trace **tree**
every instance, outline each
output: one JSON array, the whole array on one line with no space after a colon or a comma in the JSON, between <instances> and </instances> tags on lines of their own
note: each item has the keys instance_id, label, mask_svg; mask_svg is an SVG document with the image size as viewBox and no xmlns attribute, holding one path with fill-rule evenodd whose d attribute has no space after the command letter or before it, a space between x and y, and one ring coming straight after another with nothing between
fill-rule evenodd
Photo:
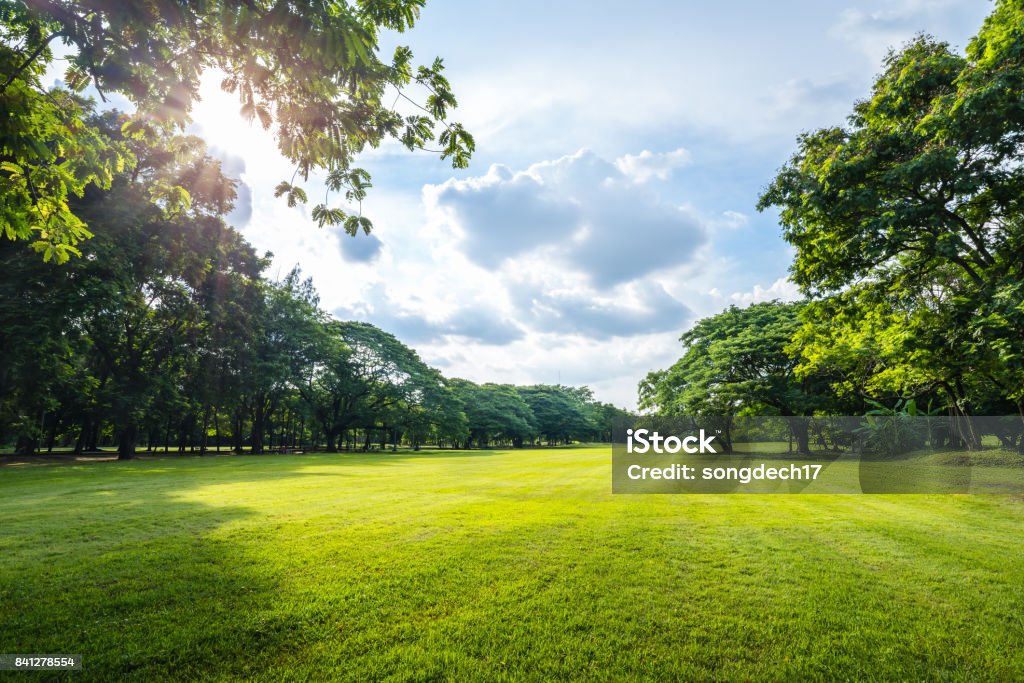
<instances>
[{"instance_id":1,"label":"tree","mask_svg":"<svg viewBox=\"0 0 1024 683\"><path fill-rule=\"evenodd\" d=\"M481 385L462 379L454 379L449 382L463 406L468 422L468 430L470 438L478 447L485 448L493 441L505 441L516 447L522 447L523 443L537 434L535 419L528 405L513 386L489 383Z\"/></svg>"},{"instance_id":2,"label":"tree","mask_svg":"<svg viewBox=\"0 0 1024 683\"><path fill-rule=\"evenodd\" d=\"M24 250L23 245L0 240L0 348L4 349L0 356L0 444L13 439L17 453L29 453L36 449L44 434L47 421L56 429L54 413L60 406L57 397L87 396L91 390L88 373L83 377L77 360L87 343L78 330L68 325L67 312L77 304L77 293L68 286L60 286L67 278L63 273L56 279L52 268ZM71 409L70 403L64 403L63 408Z\"/></svg>"},{"instance_id":3,"label":"tree","mask_svg":"<svg viewBox=\"0 0 1024 683\"><path fill-rule=\"evenodd\" d=\"M250 448L253 453L264 453L264 438L269 430L268 420L290 393L295 390L323 355L323 347L327 342L323 328L327 315L318 308L319 298L311 279L302 279L300 270L297 266L279 283L264 283L264 298L256 319L255 338L250 340L243 366L242 396L235 419L236 440L247 418L251 421ZM240 451L242 444L240 440L236 442L236 449Z\"/></svg>"},{"instance_id":4,"label":"tree","mask_svg":"<svg viewBox=\"0 0 1024 683\"><path fill-rule=\"evenodd\" d=\"M320 348L319 356L299 385L299 389L323 429L329 450L336 450L339 438L352 428L367 429L366 446L369 446L369 430L378 429L383 433L408 428L421 435L441 419L453 420L453 428L457 430L460 417L454 401L439 372L423 363L418 354L390 334L368 323L331 321L325 324L326 341Z\"/></svg>"},{"instance_id":5,"label":"tree","mask_svg":"<svg viewBox=\"0 0 1024 683\"><path fill-rule=\"evenodd\" d=\"M34 336L8 340L4 349L13 362L6 366L24 381L30 378L29 364L38 349L47 349L48 363L33 365L48 376L33 389L47 403L52 427L70 411L79 419L79 448L95 447L103 421L110 423L122 458L132 457L140 427L147 425L154 402L182 407L182 391L200 363L199 347L216 354L218 349L205 334L224 322L225 311L214 311L232 287L254 282L265 264L220 218L234 199L233 182L223 176L198 139L164 135L147 142L119 139L121 116L109 112L88 122L109 139L123 142L139 162L132 172L118 173L108 190L90 189L70 202L76 213L103 227L103 234L90 241L82 257L59 268L30 262L31 253L8 242L5 276L21 271L26 279L7 279L12 306L2 314L46 324L48 329L35 326ZM143 184L185 186L192 199L187 207L156 206ZM35 412L32 401L23 396L18 403Z\"/></svg>"},{"instance_id":6,"label":"tree","mask_svg":"<svg viewBox=\"0 0 1024 683\"><path fill-rule=\"evenodd\" d=\"M879 390L910 396L932 385L942 391L951 410L961 414L979 410L997 393L1021 407L1024 394L1024 357L1019 344L1024 335L1024 204L1024 168L1019 151L1024 136L1024 11L1018 2L1000 1L962 57L943 43L922 35L888 56L869 97L855 105L846 128L828 128L800 136L798 150L761 196L758 208L779 207L786 240L797 249L791 277L812 297L837 296L830 304L811 307L808 318L821 329L818 337L855 346L869 323L892 349ZM820 360L819 345L810 345L812 365ZM900 328L916 330L914 338L906 338ZM889 343L903 336L904 348ZM878 329L884 321L894 327Z\"/></svg>"},{"instance_id":7,"label":"tree","mask_svg":"<svg viewBox=\"0 0 1024 683\"><path fill-rule=\"evenodd\" d=\"M596 427L594 434L594 440L607 443L613 441L613 432L616 422L624 422L634 418L634 414L612 404L595 402L588 405L594 415L592 419Z\"/></svg>"},{"instance_id":8,"label":"tree","mask_svg":"<svg viewBox=\"0 0 1024 683\"><path fill-rule=\"evenodd\" d=\"M270 0L191 2L172 0L158 2L84 3L67 0L0 0L0 115L4 121L0 160L0 203L6 238L35 238L34 245L48 259L64 262L91 233L68 203L69 196L81 196L87 186L109 187L114 175L135 163L129 151L86 125L82 99L75 95L91 84L100 93L121 92L137 106L139 116L124 127L129 136L147 136L162 125L185 126L204 71L217 68L225 74L221 87L238 95L243 117L273 131L281 153L295 165L295 174L276 189L292 205L306 202L306 193L294 180L323 169L329 191L343 192L348 209L319 202L311 213L320 225L341 225L350 235L372 227L358 208L372 182L367 172L352 165L358 153L391 137L413 150L437 142L437 152L458 168L465 167L474 148L473 136L447 118L457 103L438 58L428 66L413 67L411 50L401 46L386 60L380 55L379 38L381 30L402 32L412 27L425 0L378 1ZM60 41L73 50L65 77L68 90L45 91L39 79L53 60L52 46ZM415 113L404 115L393 107L399 97L415 107ZM423 89L423 102L408 93L413 86Z\"/></svg>"},{"instance_id":9,"label":"tree","mask_svg":"<svg viewBox=\"0 0 1024 683\"><path fill-rule=\"evenodd\" d=\"M595 426L589 419L584 401L567 387L547 385L535 385L533 386L517 387L519 394L529 407L533 415L537 433L551 444L561 442L567 442L574 438L584 438L595 430Z\"/></svg>"},{"instance_id":10,"label":"tree","mask_svg":"<svg viewBox=\"0 0 1024 683\"><path fill-rule=\"evenodd\" d=\"M662 415L709 416L729 419L738 414L773 414L788 417L802 453L810 450L806 421L794 418L811 415L828 407L830 397L824 382L813 376L798 377L795 372L796 362L787 349L800 325L799 314L805 304L772 302L756 303L744 308L733 306L721 313L701 320L680 338L687 351L670 369L650 373L640 384L640 407ZM723 439L729 443L728 423L723 425Z\"/></svg>"}]
</instances>

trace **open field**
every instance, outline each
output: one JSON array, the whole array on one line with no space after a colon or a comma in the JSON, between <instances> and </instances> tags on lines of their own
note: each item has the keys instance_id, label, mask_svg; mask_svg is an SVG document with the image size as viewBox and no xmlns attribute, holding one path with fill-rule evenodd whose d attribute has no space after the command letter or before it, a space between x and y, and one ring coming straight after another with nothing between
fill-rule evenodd
<instances>
[{"instance_id":1,"label":"open field","mask_svg":"<svg viewBox=\"0 0 1024 683\"><path fill-rule=\"evenodd\" d=\"M144 461L0 468L0 652L83 653L84 671L52 676L60 680L448 680L1024 680L1024 499L1007 496L612 496L608 447L553 450L165 458ZM37 681L42 674L8 674Z\"/></svg>"}]
</instances>

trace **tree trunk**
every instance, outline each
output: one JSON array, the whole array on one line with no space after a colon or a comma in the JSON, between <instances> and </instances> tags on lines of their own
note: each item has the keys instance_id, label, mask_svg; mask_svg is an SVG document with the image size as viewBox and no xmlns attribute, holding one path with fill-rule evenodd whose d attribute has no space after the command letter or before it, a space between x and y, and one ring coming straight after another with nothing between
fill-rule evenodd
<instances>
[{"instance_id":1,"label":"tree trunk","mask_svg":"<svg viewBox=\"0 0 1024 683\"><path fill-rule=\"evenodd\" d=\"M221 436L219 426L219 408L215 408L213 415L214 424L215 440L215 448L217 453L220 453L221 447Z\"/></svg>"},{"instance_id":2,"label":"tree trunk","mask_svg":"<svg viewBox=\"0 0 1024 683\"><path fill-rule=\"evenodd\" d=\"M718 446L720 443L722 453L729 454L733 453L732 431L731 431L733 424L732 418L726 418L722 428L716 435L716 451Z\"/></svg>"},{"instance_id":3,"label":"tree trunk","mask_svg":"<svg viewBox=\"0 0 1024 683\"><path fill-rule=\"evenodd\" d=\"M243 435L244 425L244 418L241 409L236 410L232 431L233 451L238 454L241 454L244 450L244 439Z\"/></svg>"},{"instance_id":4,"label":"tree trunk","mask_svg":"<svg viewBox=\"0 0 1024 683\"><path fill-rule=\"evenodd\" d=\"M795 437L797 444L797 449L800 454L810 454L809 441L809 427L807 418L792 416L787 416L786 418L790 428L791 438Z\"/></svg>"},{"instance_id":5,"label":"tree trunk","mask_svg":"<svg viewBox=\"0 0 1024 683\"><path fill-rule=\"evenodd\" d=\"M15 455L32 455L35 451L38 444L37 439L24 435L20 435L17 440L15 450Z\"/></svg>"},{"instance_id":6,"label":"tree trunk","mask_svg":"<svg viewBox=\"0 0 1024 683\"><path fill-rule=\"evenodd\" d=\"M209 406L204 407L200 439L200 447L199 451L201 455L207 453L208 449Z\"/></svg>"},{"instance_id":7,"label":"tree trunk","mask_svg":"<svg viewBox=\"0 0 1024 683\"><path fill-rule=\"evenodd\" d=\"M48 433L47 448L47 453L52 453L56 439L56 434L59 422L56 415L51 415L50 429Z\"/></svg>"},{"instance_id":8,"label":"tree trunk","mask_svg":"<svg viewBox=\"0 0 1024 683\"><path fill-rule=\"evenodd\" d=\"M118 460L129 460L134 458L135 452L136 426L132 424L124 427L120 430L118 438Z\"/></svg>"},{"instance_id":9,"label":"tree trunk","mask_svg":"<svg viewBox=\"0 0 1024 683\"><path fill-rule=\"evenodd\" d=\"M76 455L80 455L83 451L86 434L89 428L89 423L87 418L81 426L74 446L73 453Z\"/></svg>"},{"instance_id":10,"label":"tree trunk","mask_svg":"<svg viewBox=\"0 0 1024 683\"><path fill-rule=\"evenodd\" d=\"M262 454L264 451L264 434L266 414L265 416L266 407L263 400L257 400L254 408L253 415L253 421L251 441L251 454Z\"/></svg>"},{"instance_id":11,"label":"tree trunk","mask_svg":"<svg viewBox=\"0 0 1024 683\"><path fill-rule=\"evenodd\" d=\"M100 428L101 424L99 419L93 419L90 424L85 443L85 451L95 451L99 450L98 444Z\"/></svg>"}]
</instances>

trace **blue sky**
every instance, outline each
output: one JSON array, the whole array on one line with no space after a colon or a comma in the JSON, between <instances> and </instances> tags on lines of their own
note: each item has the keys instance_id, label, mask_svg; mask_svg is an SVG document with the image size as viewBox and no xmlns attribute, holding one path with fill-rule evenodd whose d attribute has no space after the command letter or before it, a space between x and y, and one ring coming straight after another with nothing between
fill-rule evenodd
<instances>
[{"instance_id":1,"label":"blue sky","mask_svg":"<svg viewBox=\"0 0 1024 683\"><path fill-rule=\"evenodd\" d=\"M681 353L678 337L694 320L736 303L797 295L786 277L792 252L780 238L775 216L754 211L758 193L792 152L798 132L842 123L854 100L865 95L887 49L924 30L962 49L992 6L985 0L894 0L887 2L465 2L429 0L416 29L403 36L387 36L385 49L408 43L421 63L442 55L461 105L455 117L477 136L478 150L469 169L458 172L429 154L411 154L392 144L364 154L361 163L374 175L374 187L363 209L376 223L373 236L353 238L316 228L306 213L272 197L273 186L291 173L267 135L236 117L237 103L219 92L212 74L195 111L195 126L245 184L234 222L258 249L275 252L272 278L299 264L320 289L323 305L340 317L368 320L396 333L448 376L514 383L555 382L590 385L603 400L634 407L637 382L648 370L668 366Z\"/></svg>"}]
</instances>

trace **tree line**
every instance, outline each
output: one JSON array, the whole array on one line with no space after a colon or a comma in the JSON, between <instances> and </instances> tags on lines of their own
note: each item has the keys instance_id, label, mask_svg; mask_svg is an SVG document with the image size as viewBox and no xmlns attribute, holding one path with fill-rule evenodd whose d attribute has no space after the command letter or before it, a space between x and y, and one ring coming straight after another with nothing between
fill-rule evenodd
<instances>
[{"instance_id":1,"label":"tree line","mask_svg":"<svg viewBox=\"0 0 1024 683\"><path fill-rule=\"evenodd\" d=\"M109 112L91 115L88 124L130 151L136 163L114 175L108 188L88 186L81 197L69 196L69 208L89 224L95 236L80 244L81 255L62 264L46 263L22 241L0 240L0 441L24 453L64 446L81 453L114 444L122 458L131 458L138 448L204 452L223 449L261 453L271 449L346 449L427 444L467 447L610 439L610 419L623 411L595 401L589 389L546 385L518 387L445 378L394 336L368 323L336 320L321 309L313 284L296 269L277 282L264 276L271 254L260 255L223 219L235 197L235 181L225 176L200 139L155 127L144 137L125 133L126 115ZM148 187L181 187L188 201L155 200Z\"/></svg>"},{"instance_id":2,"label":"tree line","mask_svg":"<svg viewBox=\"0 0 1024 683\"><path fill-rule=\"evenodd\" d=\"M308 202L303 182L320 170L330 195L311 209L312 219L354 235L373 227L360 208L372 179L353 163L360 152L392 137L410 150L429 150L462 169L476 146L470 133L449 118L457 103L440 58L417 66L408 46L383 56L379 35L412 29L425 0L325 3L308 1L78 3L72 0L0 0L0 373L0 442L25 452L67 444L82 452L113 443L126 458L140 445L170 449L367 448L372 444L509 445L609 437L606 426L615 408L595 402L587 389L556 386L514 387L446 379L393 336L368 324L333 320L319 308L315 290L296 270L277 283L263 276L271 255L259 255L222 220L235 199L235 188L198 138L182 135L204 71L223 72L222 89L238 96L240 118L268 129L295 171L275 191L290 207ZM98 113L87 91L102 99L115 92L132 102L134 114ZM62 46L65 69L55 87L43 84ZM412 114L398 112L399 100L412 106Z\"/></svg>"},{"instance_id":3,"label":"tree line","mask_svg":"<svg viewBox=\"0 0 1024 683\"><path fill-rule=\"evenodd\" d=\"M670 368L652 373L640 384L640 406L662 414L862 415L873 410L906 411L910 405L960 418L978 415L1024 415L1024 15L1020 2L1000 1L961 56L945 43L923 34L888 55L869 95L855 104L845 127L830 127L800 135L796 152L762 193L759 209L778 209L785 239L796 250L790 276L807 298L797 303L768 302L728 310L701 321L682 336L686 354ZM977 434L955 435L955 445L978 447ZM805 450L807 434L798 435Z\"/></svg>"}]
</instances>

